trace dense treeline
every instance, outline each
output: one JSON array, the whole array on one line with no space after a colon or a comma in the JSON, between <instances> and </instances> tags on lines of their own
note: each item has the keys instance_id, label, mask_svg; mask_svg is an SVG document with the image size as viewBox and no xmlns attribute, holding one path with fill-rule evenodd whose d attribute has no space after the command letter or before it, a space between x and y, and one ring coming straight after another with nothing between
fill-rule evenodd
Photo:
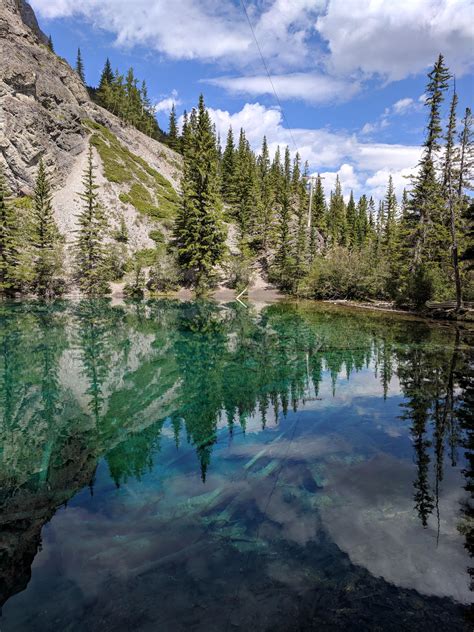
<instances>
[{"instance_id":1,"label":"dense treeline","mask_svg":"<svg viewBox=\"0 0 474 632\"><path fill-rule=\"evenodd\" d=\"M246 289L256 268L263 271L270 281L289 294L313 298L386 299L401 305L421 307L429 300L472 300L474 293L472 270L473 205L467 193L473 177L474 147L471 112L468 107L458 125L456 92L452 93L446 129L441 125L445 112L441 108L450 84L450 75L441 55L430 73L425 95L428 114L426 138L417 174L398 201L391 176L384 199L377 202L363 194L356 202L353 194L345 201L340 180L327 196L321 176L310 177L308 164L302 165L298 153L292 158L288 146L271 155L265 137L258 155L251 148L243 129L236 138L230 128L223 149L202 98L189 115L185 111L180 134L174 107L170 115L169 143L183 154L181 204L174 225L173 240L167 245L158 243L151 262L133 254L128 265L127 292L141 297L146 285L159 291L171 290L184 283L202 294L224 277L234 287ZM0 178L0 289L5 296L27 291L46 297L60 294L66 286L63 241L55 225L51 205L50 185L44 166L40 164L34 200L9 201L4 181ZM106 246L108 238L127 245L126 225L111 235L104 211L100 207L91 151L80 196L83 207L73 249L73 274L84 296L99 296L107 293L114 265ZM146 103L146 89L139 90L132 70L125 81L106 63L96 99L139 128L154 118ZM226 234L230 225L240 253L231 257L227 251ZM83 76L83 62L78 50L77 73Z\"/></svg>"},{"instance_id":2,"label":"dense treeline","mask_svg":"<svg viewBox=\"0 0 474 632\"><path fill-rule=\"evenodd\" d=\"M466 192L470 185L474 160L471 111L466 109L458 136L456 116L457 94L453 92L446 131L442 127L442 104L449 86L450 75L441 55L430 74L426 92L426 105L429 111L426 137L417 175L400 200L396 199L392 177L388 182L385 198L378 203L364 194L356 201L352 193L346 203L338 178L334 190L326 197L321 177L309 178L308 165L302 166L298 153L292 161L289 148L278 149L271 159L265 137L259 155L253 153L242 129L237 140L230 128L223 153L209 121L202 125L203 104L188 117L185 112L181 146L185 161L184 198L176 236L181 267L192 271L192 255L204 247L210 269L223 258L215 250L215 244L207 250L207 238L204 233L199 245L189 237L197 234L194 224L202 226L205 220L218 227L219 200L216 192L215 172L220 176L220 196L225 206L221 218L237 225L241 253L234 276L239 285L248 285L251 264L259 259L271 280L288 293L317 298L379 298L393 300L402 305L420 306L432 298L442 300L472 298L472 205ZM191 181L187 175L195 169L202 179L190 191L194 211L190 212L188 191ZM196 151L204 142L208 148L207 152ZM220 229L209 228L214 236ZM212 207L212 221L208 208Z\"/></svg>"},{"instance_id":3,"label":"dense treeline","mask_svg":"<svg viewBox=\"0 0 474 632\"><path fill-rule=\"evenodd\" d=\"M109 59L107 59L103 70L97 90L92 90L92 96L100 105L119 117L125 122L130 124L147 135L157 140L166 141L166 136L161 130L155 117L153 106L149 98L147 86L145 81L140 82L135 76L133 68L129 68L125 76L117 70L113 71Z\"/></svg>"}]
</instances>

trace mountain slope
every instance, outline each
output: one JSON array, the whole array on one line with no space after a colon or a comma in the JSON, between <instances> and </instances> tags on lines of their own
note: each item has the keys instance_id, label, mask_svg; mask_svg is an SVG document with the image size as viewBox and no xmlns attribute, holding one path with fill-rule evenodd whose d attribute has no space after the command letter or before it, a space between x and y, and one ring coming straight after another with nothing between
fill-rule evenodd
<instances>
[{"instance_id":1,"label":"mountain slope","mask_svg":"<svg viewBox=\"0 0 474 632\"><path fill-rule=\"evenodd\" d=\"M162 144L125 125L116 117L91 101L85 86L67 62L49 50L46 37L39 29L33 10L24 0L2 0L0 16L0 160L13 194L18 196L31 195L39 161L42 157L54 183L55 194L53 201L58 223L68 242L72 239L78 205L77 192L81 190L81 176L89 139L95 147L94 159L97 166L100 201L108 212L109 225L112 231L118 228L123 217L130 236L128 250L153 246L154 242L149 236L151 231L167 231L176 208L181 166L180 156Z\"/></svg>"}]
</instances>

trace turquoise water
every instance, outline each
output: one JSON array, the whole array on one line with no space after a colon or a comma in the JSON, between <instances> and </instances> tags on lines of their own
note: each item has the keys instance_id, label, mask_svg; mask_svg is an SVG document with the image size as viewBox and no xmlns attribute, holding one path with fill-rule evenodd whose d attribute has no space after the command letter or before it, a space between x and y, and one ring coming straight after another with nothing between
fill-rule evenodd
<instances>
[{"instance_id":1,"label":"turquoise water","mask_svg":"<svg viewBox=\"0 0 474 632\"><path fill-rule=\"evenodd\" d=\"M244 630L468 630L473 519L467 492L472 491L472 332L384 314L310 304L239 305L161 300L116 306L106 302L0 304L0 627L1 631Z\"/></svg>"}]
</instances>

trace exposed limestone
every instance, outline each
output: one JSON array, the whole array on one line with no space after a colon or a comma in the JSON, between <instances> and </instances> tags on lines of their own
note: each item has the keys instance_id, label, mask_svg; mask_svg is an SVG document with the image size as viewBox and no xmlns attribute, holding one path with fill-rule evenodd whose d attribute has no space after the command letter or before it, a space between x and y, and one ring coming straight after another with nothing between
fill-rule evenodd
<instances>
[{"instance_id":1,"label":"exposed limestone","mask_svg":"<svg viewBox=\"0 0 474 632\"><path fill-rule=\"evenodd\" d=\"M180 176L180 156L162 144L125 125L116 117L91 101L87 90L76 73L65 60L50 51L46 37L39 27L32 8L22 0L2 0L0 7L0 163L4 169L9 186L14 195L31 195L39 161L42 157L54 181L55 190L53 202L58 223L68 242L72 240L78 206L77 193L82 189L81 176L91 130L83 122L91 120L105 127L116 136L123 145L165 178L177 189ZM130 236L129 250L150 247L154 244L148 236L156 223L127 202L119 200L119 195L126 192L126 187L110 182L104 177L99 155L96 152L100 200L108 212L109 225L113 231L124 217Z\"/></svg>"}]
</instances>

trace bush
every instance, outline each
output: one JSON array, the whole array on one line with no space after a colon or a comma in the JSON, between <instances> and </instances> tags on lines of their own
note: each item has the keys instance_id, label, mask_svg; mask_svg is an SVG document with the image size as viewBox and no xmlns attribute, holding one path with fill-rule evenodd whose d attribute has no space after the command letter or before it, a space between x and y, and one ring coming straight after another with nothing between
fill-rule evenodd
<instances>
[{"instance_id":1,"label":"bush","mask_svg":"<svg viewBox=\"0 0 474 632\"><path fill-rule=\"evenodd\" d=\"M174 257L163 249L157 251L157 255L150 271L149 279L147 285L148 289L152 292L168 292L176 290L178 288L180 278L178 266Z\"/></svg>"},{"instance_id":2,"label":"bush","mask_svg":"<svg viewBox=\"0 0 474 632\"><path fill-rule=\"evenodd\" d=\"M377 258L373 250L369 247L361 250L353 251L343 247L337 247L330 251L327 255L316 258L307 276L301 283L300 293L308 298L327 299L360 299L383 298L387 296L386 289L389 272L386 262L381 258Z\"/></svg>"},{"instance_id":3,"label":"bush","mask_svg":"<svg viewBox=\"0 0 474 632\"><path fill-rule=\"evenodd\" d=\"M409 280L408 285L408 299L417 309L424 307L425 303L433 298L434 294L434 275L423 266L419 266Z\"/></svg>"},{"instance_id":4,"label":"bush","mask_svg":"<svg viewBox=\"0 0 474 632\"><path fill-rule=\"evenodd\" d=\"M233 256L230 262L229 269L229 279L228 283L229 287L240 292L250 285L252 278L252 272L250 260L242 256Z\"/></svg>"}]
</instances>

